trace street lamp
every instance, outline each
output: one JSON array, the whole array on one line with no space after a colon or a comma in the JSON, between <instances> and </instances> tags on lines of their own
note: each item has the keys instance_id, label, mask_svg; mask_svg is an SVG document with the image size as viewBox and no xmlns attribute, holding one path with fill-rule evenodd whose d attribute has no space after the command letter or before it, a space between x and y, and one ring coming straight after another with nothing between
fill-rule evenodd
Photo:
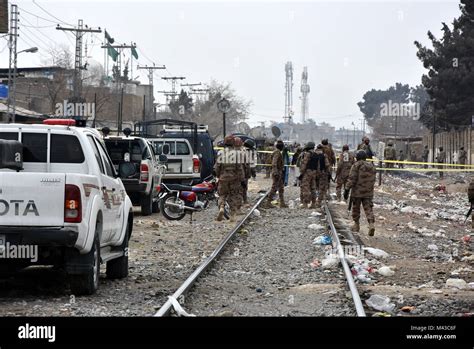
<instances>
[{"instance_id":1,"label":"street lamp","mask_svg":"<svg viewBox=\"0 0 474 349\"><path fill-rule=\"evenodd\" d=\"M25 52L30 53L35 53L38 51L38 47L33 47L23 50L16 52L16 44L15 46L15 50L13 53L14 57L13 62L14 65L13 70L12 88L13 92L13 110L9 117L9 122L15 122L16 112L16 88L17 66L17 58L18 54ZM10 85L9 88L8 109L10 112L10 99L11 101L10 94ZM11 65L9 68L9 76L11 76Z\"/></svg>"},{"instance_id":2,"label":"street lamp","mask_svg":"<svg viewBox=\"0 0 474 349\"><path fill-rule=\"evenodd\" d=\"M226 113L230 110L231 106L229 101L225 98L222 98L217 104L218 109L222 112L223 116L223 136L225 139L226 135Z\"/></svg>"}]
</instances>

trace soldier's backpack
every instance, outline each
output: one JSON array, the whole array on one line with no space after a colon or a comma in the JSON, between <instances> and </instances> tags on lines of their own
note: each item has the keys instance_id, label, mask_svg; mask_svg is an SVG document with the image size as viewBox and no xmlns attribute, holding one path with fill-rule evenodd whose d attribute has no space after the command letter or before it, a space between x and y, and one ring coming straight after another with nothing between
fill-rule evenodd
<instances>
[{"instance_id":1,"label":"soldier's backpack","mask_svg":"<svg viewBox=\"0 0 474 349\"><path fill-rule=\"evenodd\" d=\"M312 170L317 170L324 171L325 169L325 158L324 153L319 153L311 152L311 156L307 166L307 169Z\"/></svg>"}]
</instances>

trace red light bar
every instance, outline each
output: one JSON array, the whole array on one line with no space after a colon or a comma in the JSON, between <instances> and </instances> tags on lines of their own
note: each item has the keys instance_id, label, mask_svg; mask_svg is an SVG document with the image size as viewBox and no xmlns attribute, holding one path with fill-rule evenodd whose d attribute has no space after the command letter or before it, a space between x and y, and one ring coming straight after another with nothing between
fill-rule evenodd
<instances>
[{"instance_id":1,"label":"red light bar","mask_svg":"<svg viewBox=\"0 0 474 349\"><path fill-rule=\"evenodd\" d=\"M76 126L76 120L72 119L45 119L44 121L43 119L43 124L48 125L53 125L72 126Z\"/></svg>"}]
</instances>

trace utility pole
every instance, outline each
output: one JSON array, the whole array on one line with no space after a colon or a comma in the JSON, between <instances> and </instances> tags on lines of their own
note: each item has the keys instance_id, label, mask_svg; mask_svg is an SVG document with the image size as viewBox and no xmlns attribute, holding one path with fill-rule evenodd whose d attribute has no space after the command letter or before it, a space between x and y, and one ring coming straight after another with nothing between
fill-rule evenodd
<instances>
[{"instance_id":1,"label":"utility pole","mask_svg":"<svg viewBox=\"0 0 474 349\"><path fill-rule=\"evenodd\" d=\"M15 122L16 108L16 86L17 64L17 49L18 27L18 8L16 4L11 4L11 19L10 23L9 48L9 59L8 82L8 87L9 89L7 102L9 119L8 122ZM10 108L12 103L13 105L12 111Z\"/></svg>"},{"instance_id":2,"label":"utility pole","mask_svg":"<svg viewBox=\"0 0 474 349\"><path fill-rule=\"evenodd\" d=\"M118 71L121 75L122 64L121 51L123 49L136 49L136 43L132 43L129 45L125 44L121 45L115 45L105 44L100 47L106 50L109 48L119 49L119 54L117 58L117 63ZM133 55L131 55L131 64L130 75L130 79L133 80Z\"/></svg>"},{"instance_id":3,"label":"utility pole","mask_svg":"<svg viewBox=\"0 0 474 349\"><path fill-rule=\"evenodd\" d=\"M196 95L197 97L201 96L206 95L209 93L210 89L195 89L191 88L191 91L187 94L192 95Z\"/></svg>"},{"instance_id":4,"label":"utility pole","mask_svg":"<svg viewBox=\"0 0 474 349\"><path fill-rule=\"evenodd\" d=\"M143 69L148 70L148 76L150 88L150 92L149 101L150 105L153 106L154 100L154 95L153 91L154 85L154 70L162 69L166 69L166 65L159 66L155 66L154 62L152 67L147 65L143 66L139 66L137 67L138 71ZM145 122L145 118L144 116L144 120Z\"/></svg>"},{"instance_id":5,"label":"utility pole","mask_svg":"<svg viewBox=\"0 0 474 349\"><path fill-rule=\"evenodd\" d=\"M171 89L173 93L176 93L176 81L179 80L184 80L185 78L186 77L178 76L173 76L171 77L162 77L163 80L170 80L172 84L172 89ZM172 95L172 100L174 103L175 97L175 95Z\"/></svg>"},{"instance_id":6,"label":"utility pole","mask_svg":"<svg viewBox=\"0 0 474 349\"><path fill-rule=\"evenodd\" d=\"M73 79L73 95L74 103L79 102L82 98L82 70L86 69L82 64L82 41L84 33L101 33L102 31L100 28L96 29L90 28L86 25L84 26L82 19L79 19L77 28L68 28L57 25L56 29L58 30L75 32L76 39L75 58L75 63Z\"/></svg>"}]
</instances>

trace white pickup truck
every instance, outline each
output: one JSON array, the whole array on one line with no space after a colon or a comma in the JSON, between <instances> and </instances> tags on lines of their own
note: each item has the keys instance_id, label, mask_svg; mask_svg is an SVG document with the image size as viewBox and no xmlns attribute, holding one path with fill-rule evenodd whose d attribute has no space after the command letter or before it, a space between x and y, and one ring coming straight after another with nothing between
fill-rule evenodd
<instances>
[{"instance_id":1,"label":"white pickup truck","mask_svg":"<svg viewBox=\"0 0 474 349\"><path fill-rule=\"evenodd\" d=\"M93 294L98 288L101 262L107 264L107 277L112 278L122 278L128 276L128 242L132 231L133 221L132 204L119 177L115 171L100 134L94 129L55 125L59 123L73 125L75 120L45 120L46 125L0 124L0 245L0 249L4 251L14 246L37 246L38 256L34 260L5 258L0 260L0 271L11 272L32 265L52 265L64 267L70 278L72 294ZM125 164L119 171L128 171ZM11 149L20 149L14 153Z\"/></svg>"}]
</instances>

